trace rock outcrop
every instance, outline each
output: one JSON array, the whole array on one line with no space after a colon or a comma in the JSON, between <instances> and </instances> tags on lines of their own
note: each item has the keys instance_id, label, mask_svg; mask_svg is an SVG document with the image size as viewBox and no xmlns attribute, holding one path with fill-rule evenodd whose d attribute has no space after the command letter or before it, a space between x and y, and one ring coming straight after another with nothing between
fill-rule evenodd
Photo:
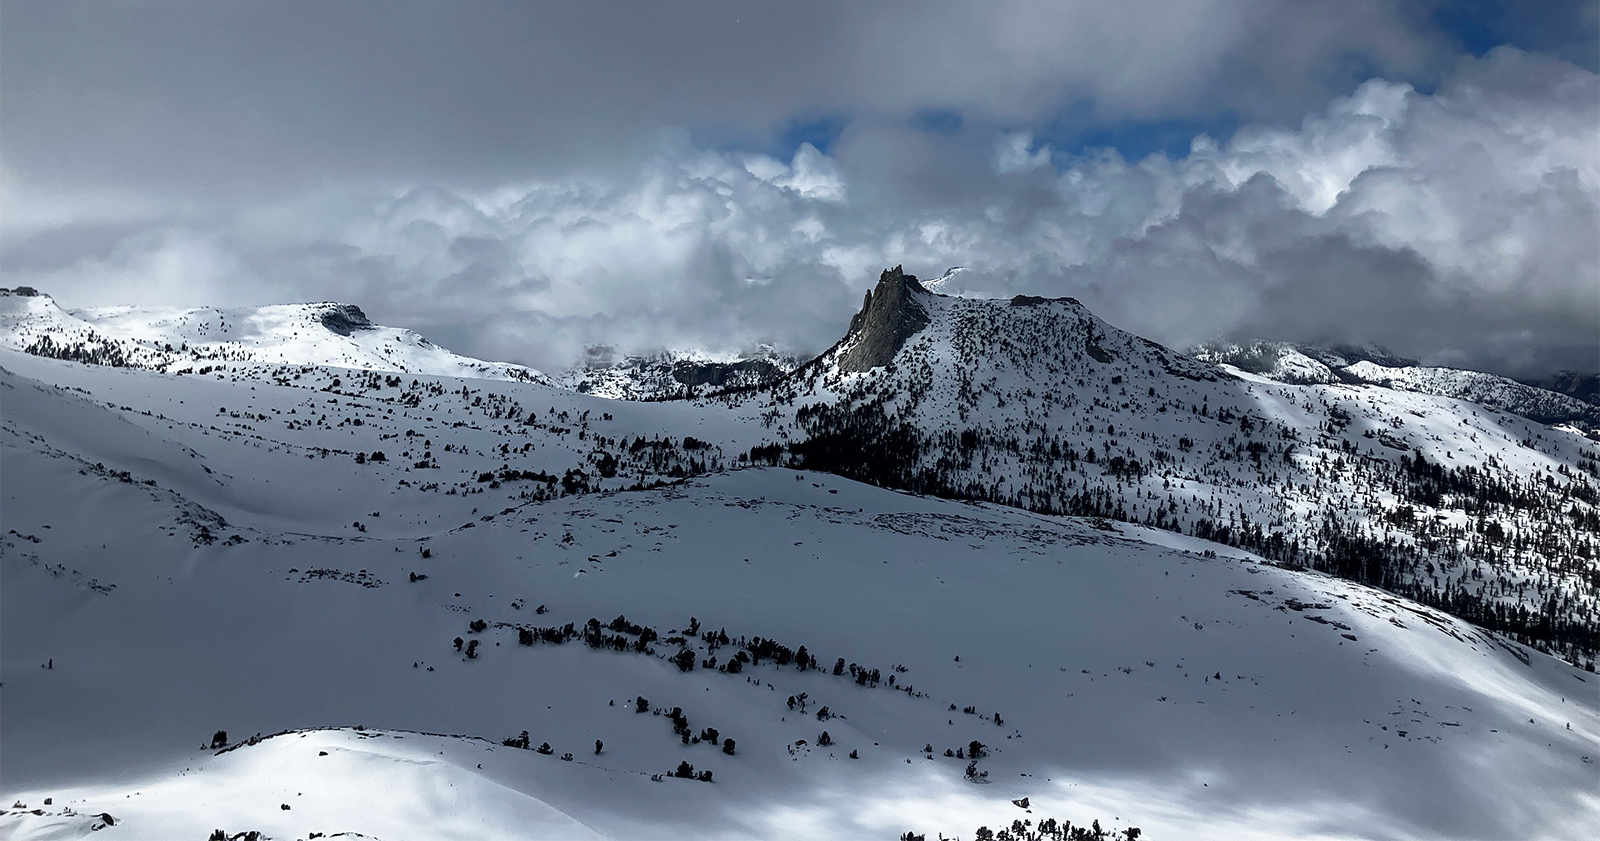
<instances>
[{"instance_id":1,"label":"rock outcrop","mask_svg":"<svg viewBox=\"0 0 1600 841\"><path fill-rule=\"evenodd\" d=\"M320 322L329 330L339 335L348 337L358 330L373 329L374 325L357 305L350 304L327 304L319 317Z\"/></svg>"},{"instance_id":2,"label":"rock outcrop","mask_svg":"<svg viewBox=\"0 0 1600 841\"><path fill-rule=\"evenodd\" d=\"M907 339L929 325L929 316L917 296L929 294L914 275L904 274L901 265L883 272L875 289L867 293L861 310L852 319L847 335L850 345L839 357L838 366L842 373L857 373L887 365Z\"/></svg>"}]
</instances>

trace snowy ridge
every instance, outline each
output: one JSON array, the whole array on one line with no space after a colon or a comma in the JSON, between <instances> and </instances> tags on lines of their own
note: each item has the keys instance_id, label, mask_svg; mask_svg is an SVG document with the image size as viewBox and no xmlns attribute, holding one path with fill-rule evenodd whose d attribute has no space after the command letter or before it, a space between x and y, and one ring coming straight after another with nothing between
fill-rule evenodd
<instances>
[{"instance_id":1,"label":"snowy ridge","mask_svg":"<svg viewBox=\"0 0 1600 841\"><path fill-rule=\"evenodd\" d=\"M1228 365L1275 381L1294 384L1361 383L1464 400L1547 424L1571 424L1583 430L1600 430L1600 409L1580 398L1487 373L1450 368L1417 366L1414 361L1394 358L1376 349L1322 348L1259 340L1242 343L1212 342L1193 350L1195 358L1221 365ZM1578 377L1569 373L1565 380L1552 380L1570 384Z\"/></svg>"},{"instance_id":2,"label":"snowy ridge","mask_svg":"<svg viewBox=\"0 0 1600 841\"><path fill-rule=\"evenodd\" d=\"M465 358L435 345L411 330L373 325L354 304L315 303L227 309L191 308L112 307L64 311L47 295L0 294L0 345L33 354L122 367L134 367L173 373L307 365L438 376L500 379L551 385L544 374L522 366Z\"/></svg>"},{"instance_id":3,"label":"snowy ridge","mask_svg":"<svg viewBox=\"0 0 1600 841\"><path fill-rule=\"evenodd\" d=\"M1190 354L1196 358L1217 365L1226 365L1273 380L1293 384L1329 384L1341 381L1334 371L1349 362L1341 358L1330 358L1321 354L1308 355L1293 344L1256 340L1243 343L1210 342L1193 349Z\"/></svg>"},{"instance_id":4,"label":"snowy ridge","mask_svg":"<svg viewBox=\"0 0 1600 841\"><path fill-rule=\"evenodd\" d=\"M1111 517L1246 547L1275 560L1355 578L1437 604L1587 664L1600 646L1600 596L1595 577L1600 541L1600 451L1576 431L1551 428L1458 399L1362 385L1281 383L1204 363L1116 329L1070 299L975 300L930 294L911 279L906 292L929 320L881 367L853 374L837 363L866 339L857 332L765 393L724 398L771 429L767 444L749 454L756 461L827 470L874 483L940 495L987 500L1043 512Z\"/></svg>"},{"instance_id":5,"label":"snowy ridge","mask_svg":"<svg viewBox=\"0 0 1600 841\"><path fill-rule=\"evenodd\" d=\"M1600 428L1600 409L1575 398L1486 373L1438 367L1387 367L1368 361L1362 361L1343 368L1343 372L1363 382L1402 390L1457 398L1545 423L1573 423L1587 429Z\"/></svg>"}]
</instances>

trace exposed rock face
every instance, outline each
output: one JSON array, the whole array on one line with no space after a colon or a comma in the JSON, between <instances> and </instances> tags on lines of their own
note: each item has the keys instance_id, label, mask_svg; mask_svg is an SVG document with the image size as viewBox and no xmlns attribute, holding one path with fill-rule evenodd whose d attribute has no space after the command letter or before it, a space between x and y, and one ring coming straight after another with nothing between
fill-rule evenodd
<instances>
[{"instance_id":1,"label":"exposed rock face","mask_svg":"<svg viewBox=\"0 0 1600 841\"><path fill-rule=\"evenodd\" d=\"M904 274L900 265L883 272L875 289L867 293L861 311L852 318L847 336L855 340L840 357L838 367L843 373L860 373L888 364L907 339L929 325L929 315L917 298L918 294L929 294L913 275Z\"/></svg>"},{"instance_id":2,"label":"exposed rock face","mask_svg":"<svg viewBox=\"0 0 1600 841\"><path fill-rule=\"evenodd\" d=\"M357 330L372 329L373 325L358 306L351 304L334 304L328 306L320 316L321 323L329 330L343 336L349 336Z\"/></svg>"},{"instance_id":3,"label":"exposed rock face","mask_svg":"<svg viewBox=\"0 0 1600 841\"><path fill-rule=\"evenodd\" d=\"M1078 300L1072 297L1049 298L1036 296L1018 295L1010 299L1010 305L1019 307L1024 306L1041 306L1057 301L1065 302L1077 306L1082 306Z\"/></svg>"}]
</instances>

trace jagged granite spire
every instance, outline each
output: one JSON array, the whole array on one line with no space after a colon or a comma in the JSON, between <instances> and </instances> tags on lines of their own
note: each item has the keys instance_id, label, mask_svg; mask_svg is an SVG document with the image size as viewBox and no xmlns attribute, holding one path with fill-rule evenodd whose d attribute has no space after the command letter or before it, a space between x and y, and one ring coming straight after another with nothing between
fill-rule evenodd
<instances>
[{"instance_id":1,"label":"jagged granite spire","mask_svg":"<svg viewBox=\"0 0 1600 841\"><path fill-rule=\"evenodd\" d=\"M888 364L908 338L927 326L929 318L916 293L928 294L915 276L903 273L902 266L883 271L875 289L867 293L861 310L852 319L847 336L856 339L838 359L839 371L846 373L864 372Z\"/></svg>"}]
</instances>

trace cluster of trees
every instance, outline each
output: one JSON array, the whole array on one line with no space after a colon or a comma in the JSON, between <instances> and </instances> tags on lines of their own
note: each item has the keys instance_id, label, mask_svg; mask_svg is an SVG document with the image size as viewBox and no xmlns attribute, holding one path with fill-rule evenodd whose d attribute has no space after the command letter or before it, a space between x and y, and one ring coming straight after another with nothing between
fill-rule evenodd
<instances>
[{"instance_id":1,"label":"cluster of trees","mask_svg":"<svg viewBox=\"0 0 1600 841\"><path fill-rule=\"evenodd\" d=\"M975 739L969 742L965 747L947 748L943 755L948 758L976 760L987 756L987 746ZM924 751L931 753L932 749L931 744L926 746ZM973 773L969 773L967 777L972 777ZM975 770L975 766L969 770Z\"/></svg>"},{"instance_id":2,"label":"cluster of trees","mask_svg":"<svg viewBox=\"0 0 1600 841\"><path fill-rule=\"evenodd\" d=\"M713 781L713 772L709 769L696 772L694 766L685 760L680 762L679 766L672 772L671 776L683 779L691 779L708 783Z\"/></svg>"},{"instance_id":3,"label":"cluster of trees","mask_svg":"<svg viewBox=\"0 0 1600 841\"><path fill-rule=\"evenodd\" d=\"M1088 826L1074 826L1071 822L1048 818L1035 823L1032 819L1016 819L1008 826L995 831L983 825L974 832L974 841L1120 841L1136 841L1144 835L1138 827L1130 827L1117 831L1105 831L1096 819ZM926 841L926 835L908 831L900 835L900 841ZM1025 798L1017 803L1026 804ZM948 841L960 841L958 837ZM944 841L942 833L939 838Z\"/></svg>"},{"instance_id":4,"label":"cluster of trees","mask_svg":"<svg viewBox=\"0 0 1600 841\"><path fill-rule=\"evenodd\" d=\"M697 734L693 732L688 723L688 719L681 707L674 707L666 714L673 725L674 733L680 737L680 741L684 744L698 744L704 742L713 746L722 745L725 753L732 755L734 751L734 740L730 738L719 742L720 732L716 727L705 727Z\"/></svg>"},{"instance_id":5,"label":"cluster of trees","mask_svg":"<svg viewBox=\"0 0 1600 841\"><path fill-rule=\"evenodd\" d=\"M740 674L746 664L759 666L764 659L779 667L793 666L800 671L820 669L817 658L802 644L794 648L772 639L760 636L731 638L724 629L700 631L699 620L691 616L690 628L685 631L692 636L698 632L709 656L698 661L694 650L684 645L686 638L673 637L666 640L683 646L666 658L682 671L692 671L696 665L728 674ZM573 639L581 639L591 648L655 655L656 651L651 644L663 638L654 628L629 621L624 615L620 615L604 625L596 618L590 618L579 632L572 623L553 627L517 626L519 644L532 645L536 642L561 644ZM838 657L832 672L836 677L847 673L856 684L876 688L883 679L880 669L863 667ZM736 653L719 663L715 651L730 644L738 647ZM897 686L895 676L891 673L886 685L915 695L914 687L904 684Z\"/></svg>"},{"instance_id":6,"label":"cluster of trees","mask_svg":"<svg viewBox=\"0 0 1600 841\"><path fill-rule=\"evenodd\" d=\"M703 728L697 735L690 728L686 714L681 707L673 707L664 713L673 726L674 733L679 737L682 745L706 743L714 747L720 744L724 754L735 755L736 743L733 738L722 738L719 729L712 727ZM663 709L651 707L649 701L640 695L635 701L635 713L640 714L651 712L658 716L663 715Z\"/></svg>"},{"instance_id":7,"label":"cluster of trees","mask_svg":"<svg viewBox=\"0 0 1600 841\"><path fill-rule=\"evenodd\" d=\"M546 627L532 626L517 626L519 645L530 646L537 642L559 645L577 637L578 634L573 623L568 623L563 626L550 626Z\"/></svg>"},{"instance_id":8,"label":"cluster of trees","mask_svg":"<svg viewBox=\"0 0 1600 841\"><path fill-rule=\"evenodd\" d=\"M518 736L508 737L502 740L503 746L526 750L531 749L542 755L550 755L554 753L553 747L547 742L543 742L536 748L531 747L531 739L528 731L524 730ZM561 759L568 761L573 761L573 755L569 752L562 755ZM596 754L600 752L601 741L596 740Z\"/></svg>"},{"instance_id":9,"label":"cluster of trees","mask_svg":"<svg viewBox=\"0 0 1600 841\"><path fill-rule=\"evenodd\" d=\"M122 346L91 331L84 340L70 343L59 343L49 334L41 336L23 348L24 352L31 355L97 365L116 367L129 367L133 364Z\"/></svg>"},{"instance_id":10,"label":"cluster of trees","mask_svg":"<svg viewBox=\"0 0 1600 841\"><path fill-rule=\"evenodd\" d=\"M654 650L650 647L650 643L659 638L654 630L638 626L640 631L635 639L631 639L622 633L608 634L597 618L590 618L584 627L581 636L584 643L591 648L618 651L632 651L643 654L653 654ZM626 628L629 624L624 617L620 616L609 625L614 629Z\"/></svg>"},{"instance_id":11,"label":"cluster of trees","mask_svg":"<svg viewBox=\"0 0 1600 841\"><path fill-rule=\"evenodd\" d=\"M897 684L896 672L905 673L905 667L896 665L886 679L878 668L867 668L838 657L830 669L824 669L803 644L792 648L769 637L731 637L724 628L702 630L700 621L693 616L683 635L664 638L654 628L633 622L621 614L606 624L592 617L580 629L572 623L546 627L516 625L519 645L532 645L538 642L559 645L578 638L593 649L656 655L652 642L661 641L682 646L673 655L662 655L685 672L695 668L696 650L685 644L696 636L704 644L709 656L699 664L726 674L739 674L746 665L757 666L764 660L779 668L793 667L800 671L818 671L838 677L848 676L855 684L873 689L883 685L917 697L926 697L909 684ZM695 732L681 707L653 709L642 695L634 701L635 712L665 715L673 725L673 731L683 744L720 744L724 754L734 755L735 739L723 737L718 728L708 727ZM787 697L788 709L806 711L807 693ZM465 644L460 636L454 640L455 648L474 658L477 640ZM715 652L724 646L737 646L738 650L719 665ZM469 622L469 633L480 633L488 627L482 619ZM819 722L835 717L827 705L815 712ZM965 750L980 750L970 756L981 757L981 744L975 740ZM831 736L824 730L817 744L832 745ZM997 725L1003 722L998 712L992 718ZM966 711L976 715L976 708L968 706Z\"/></svg>"},{"instance_id":12,"label":"cluster of trees","mask_svg":"<svg viewBox=\"0 0 1600 841\"><path fill-rule=\"evenodd\" d=\"M725 628L701 630L701 622L692 616L684 636L669 636L663 641L680 646L673 654L663 656L682 671L691 671L697 666L727 674L740 674L746 666L759 666L764 660L779 668L793 667L800 671L824 671L817 658L803 645L791 647L774 639L762 637L729 636ZM653 643L664 640L660 633L652 627L632 622L623 614L604 624L592 616L580 630L573 623L547 627L516 625L519 645L542 643L559 645L580 638L589 648L652 655L658 655ZM915 697L926 697L911 684L898 682L896 674L892 673L885 678L881 670L847 662L840 656L831 667L832 676L847 676L858 685L870 688L885 686ZM695 650L685 643L698 635L708 655L698 660ZM737 647L735 653L719 661L717 650L728 646ZM471 633L481 632L477 625L483 620L475 620L468 626ZM905 672L905 666L896 666L891 672ZM458 637L456 648L461 651L462 644ZM1000 716L995 714L995 723L1000 724Z\"/></svg>"}]
</instances>

